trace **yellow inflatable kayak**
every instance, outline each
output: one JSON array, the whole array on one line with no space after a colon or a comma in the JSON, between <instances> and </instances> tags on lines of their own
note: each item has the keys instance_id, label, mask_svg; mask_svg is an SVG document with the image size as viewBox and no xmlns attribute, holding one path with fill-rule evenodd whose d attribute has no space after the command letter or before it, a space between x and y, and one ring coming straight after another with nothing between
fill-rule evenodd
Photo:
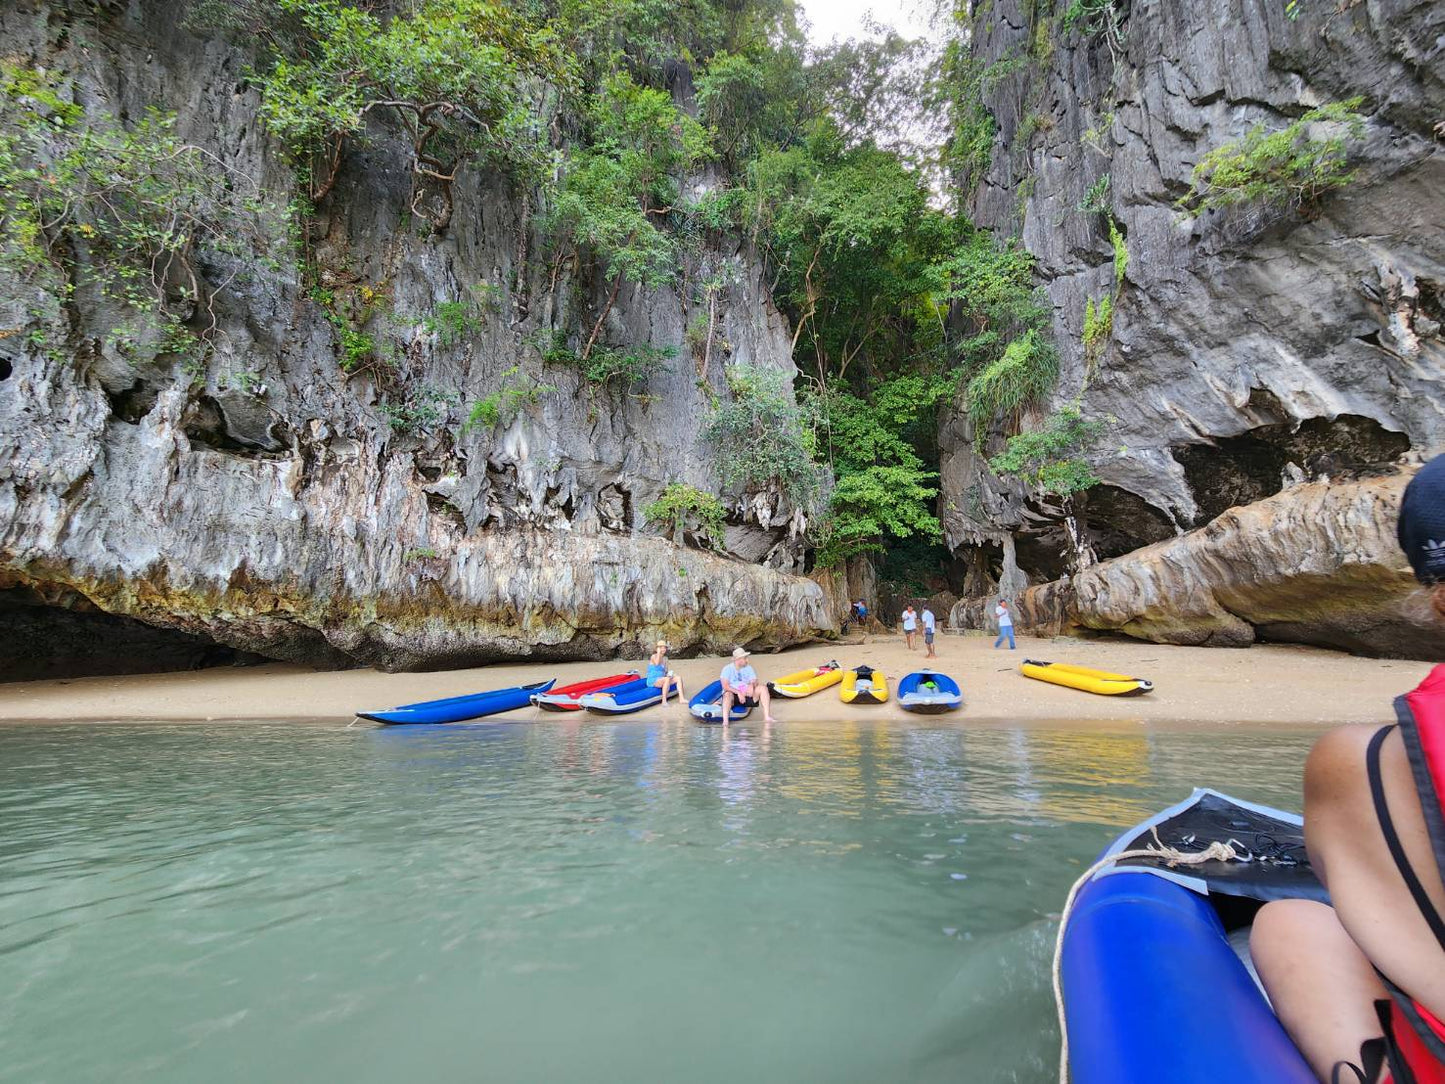
<instances>
[{"instance_id":1,"label":"yellow inflatable kayak","mask_svg":"<svg viewBox=\"0 0 1445 1084\"><path fill-rule=\"evenodd\" d=\"M1152 691L1154 685L1149 680L1073 665L1025 659L1019 667L1025 676L1046 682L1103 695L1137 695Z\"/></svg>"},{"instance_id":2,"label":"yellow inflatable kayak","mask_svg":"<svg viewBox=\"0 0 1445 1084\"><path fill-rule=\"evenodd\" d=\"M882 703L888 701L889 691L886 677L883 673L864 665L843 672L840 698L845 703Z\"/></svg>"},{"instance_id":3,"label":"yellow inflatable kayak","mask_svg":"<svg viewBox=\"0 0 1445 1084\"><path fill-rule=\"evenodd\" d=\"M802 698L843 681L843 673L836 661L825 665L787 675L777 681L769 683L769 687L774 694L790 698Z\"/></svg>"}]
</instances>

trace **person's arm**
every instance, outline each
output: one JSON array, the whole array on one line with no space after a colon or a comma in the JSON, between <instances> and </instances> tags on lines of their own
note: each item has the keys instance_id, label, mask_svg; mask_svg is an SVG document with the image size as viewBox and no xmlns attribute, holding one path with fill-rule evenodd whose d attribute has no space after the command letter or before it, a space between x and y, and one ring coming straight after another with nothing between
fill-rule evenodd
<instances>
[{"instance_id":1,"label":"person's arm","mask_svg":"<svg viewBox=\"0 0 1445 1084\"><path fill-rule=\"evenodd\" d=\"M735 692L735 687L729 677L729 672L732 668L730 665L721 671L720 678L724 691L729 692Z\"/></svg>"}]
</instances>

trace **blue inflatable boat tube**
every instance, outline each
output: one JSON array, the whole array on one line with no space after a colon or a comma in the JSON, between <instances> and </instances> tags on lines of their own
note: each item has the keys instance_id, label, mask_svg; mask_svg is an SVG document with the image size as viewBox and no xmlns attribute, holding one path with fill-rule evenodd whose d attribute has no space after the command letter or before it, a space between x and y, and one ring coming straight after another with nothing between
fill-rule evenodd
<instances>
[{"instance_id":1,"label":"blue inflatable boat tube","mask_svg":"<svg viewBox=\"0 0 1445 1084\"><path fill-rule=\"evenodd\" d=\"M547 692L554 685L555 679L544 682L406 705L391 709L357 713L359 717L389 725L439 724L466 721L528 706L532 696Z\"/></svg>"},{"instance_id":2,"label":"blue inflatable boat tube","mask_svg":"<svg viewBox=\"0 0 1445 1084\"><path fill-rule=\"evenodd\" d=\"M722 682L719 680L707 685L689 701L689 710L693 716L703 722L722 723L722 703L723 693ZM735 702L729 713L729 721L737 721L747 718L754 705L750 702L741 705Z\"/></svg>"},{"instance_id":3,"label":"blue inflatable boat tube","mask_svg":"<svg viewBox=\"0 0 1445 1084\"><path fill-rule=\"evenodd\" d=\"M581 697L578 702L587 711L600 714L622 714L636 712L662 702L661 688L649 684L645 678L640 678L603 692L588 694ZM672 696L676 696L675 684L670 691Z\"/></svg>"},{"instance_id":4,"label":"blue inflatable boat tube","mask_svg":"<svg viewBox=\"0 0 1445 1084\"><path fill-rule=\"evenodd\" d=\"M1243 934L1257 907L1254 884L1230 885L1220 894L1207 877L1194 877L1160 865L1107 867L1079 891L1063 940L1061 965L1073 1084L1314 1084L1315 1077L1283 1029L1248 968L1232 946L1218 907L1226 904ZM1172 818L1196 817L1183 838L1162 841L1183 850L1202 850L1210 841L1197 825L1217 824L1219 836L1228 841L1232 828L1268 816L1286 830L1301 823L1294 815L1229 799L1212 791L1196 791L1192 798L1125 833L1106 853L1138 848L1140 835ZM1297 895L1318 896L1306 886L1314 877L1293 856L1281 861L1266 857L1237 880L1269 878L1256 870L1277 863L1282 881L1299 886ZM1243 839L1274 840L1261 820ZM1194 814L1202 799L1208 799L1204 814Z\"/></svg>"},{"instance_id":5,"label":"blue inflatable boat tube","mask_svg":"<svg viewBox=\"0 0 1445 1084\"><path fill-rule=\"evenodd\" d=\"M898 704L906 710L922 713L940 713L960 708L963 698L959 685L951 677L936 671L925 670L908 674L900 680L897 689Z\"/></svg>"}]
</instances>

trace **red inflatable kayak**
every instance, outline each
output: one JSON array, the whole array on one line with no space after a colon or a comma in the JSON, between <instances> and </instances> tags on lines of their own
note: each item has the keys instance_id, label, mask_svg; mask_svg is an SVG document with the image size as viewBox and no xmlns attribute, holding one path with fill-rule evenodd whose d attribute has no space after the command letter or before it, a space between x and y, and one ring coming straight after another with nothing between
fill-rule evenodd
<instances>
[{"instance_id":1,"label":"red inflatable kayak","mask_svg":"<svg viewBox=\"0 0 1445 1084\"><path fill-rule=\"evenodd\" d=\"M531 699L533 704L546 710L555 711L576 711L582 709L579 700L583 695L607 691L621 685L637 680L639 675L635 670L627 673L576 683L534 695Z\"/></svg>"}]
</instances>

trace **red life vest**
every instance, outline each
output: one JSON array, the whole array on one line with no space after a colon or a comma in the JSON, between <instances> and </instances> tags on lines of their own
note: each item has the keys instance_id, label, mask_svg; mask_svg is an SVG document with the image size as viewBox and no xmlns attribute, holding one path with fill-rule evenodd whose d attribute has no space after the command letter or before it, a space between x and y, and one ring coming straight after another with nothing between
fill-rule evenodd
<instances>
[{"instance_id":1,"label":"red life vest","mask_svg":"<svg viewBox=\"0 0 1445 1084\"><path fill-rule=\"evenodd\" d=\"M1397 717L1409 758L1439 874L1445 876L1445 776L1445 665L1435 667L1419 687L1395 701ZM1385 1026L1390 1072L1386 1084L1445 1084L1445 1022L1389 983L1392 999L1381 1006L1381 1018ZM1400 847L1387 814L1381 819L1391 851L1416 901L1445 951L1445 922L1424 894ZM1384 800L1378 778L1377 751L1372 748L1371 779L1378 814Z\"/></svg>"}]
</instances>

